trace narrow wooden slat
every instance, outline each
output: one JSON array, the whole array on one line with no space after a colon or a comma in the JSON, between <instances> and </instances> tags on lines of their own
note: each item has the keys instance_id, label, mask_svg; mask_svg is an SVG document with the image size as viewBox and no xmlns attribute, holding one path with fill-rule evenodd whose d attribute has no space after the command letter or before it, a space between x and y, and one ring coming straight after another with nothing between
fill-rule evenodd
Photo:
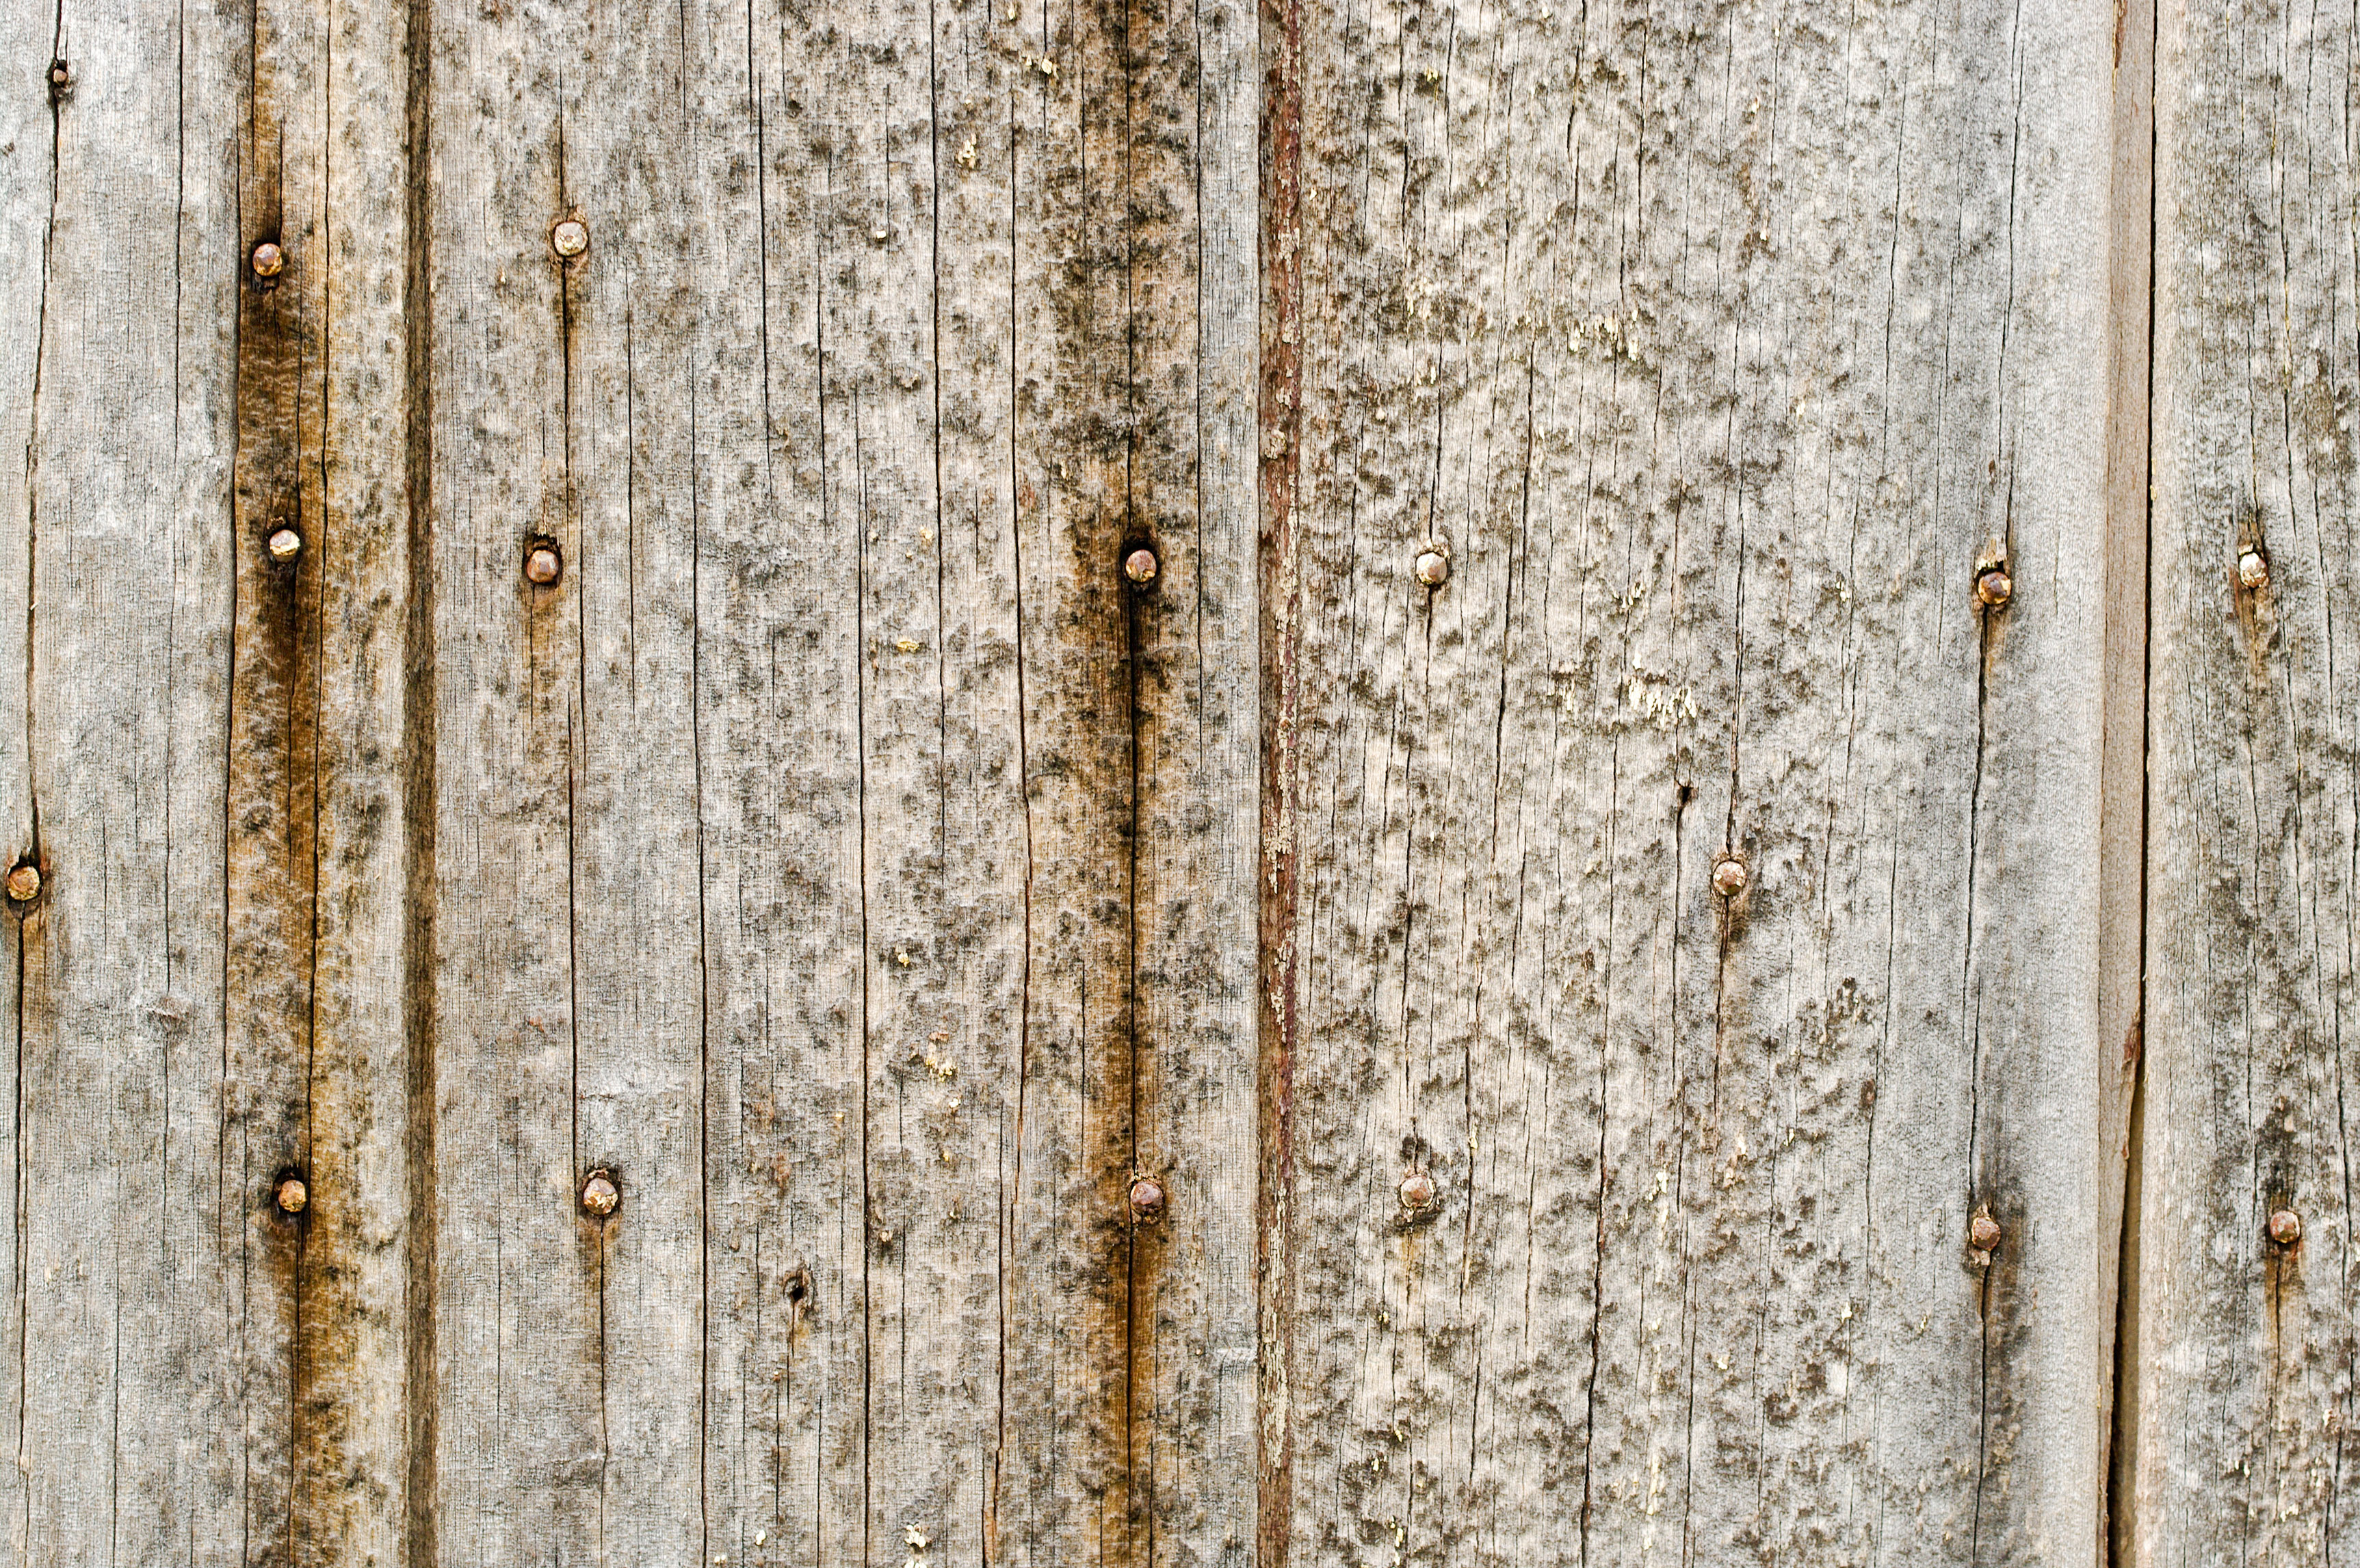
<instances>
[{"instance_id":1,"label":"narrow wooden slat","mask_svg":"<svg viewBox=\"0 0 2360 1568\"><path fill-rule=\"evenodd\" d=\"M1264 389L1273 610L1272 1141L1283 1146L1266 1319L1282 1326L1268 1409L1265 1546L1293 1561L1712 1561L1757 1553L1832 1562L2061 1561L2092 1552L2099 1530L2103 1208L2095 938L2105 479L2108 18L2066 7L1760 13L1655 7L1414 10L1278 5L1272 10L1274 367ZM1969 598L1981 544L2007 541L2017 598L1986 621ZM1969 1248L1970 1217L1989 1204L2005 1234L1988 1267ZM1448 555L1448 583L1429 592L1411 574L1422 551ZM1714 861L1743 855L1744 891L1715 896Z\"/></svg>"},{"instance_id":2,"label":"narrow wooden slat","mask_svg":"<svg viewBox=\"0 0 2360 1568\"><path fill-rule=\"evenodd\" d=\"M2171 4L2158 6L2154 445L2146 1050L2132 1491L2126 1502L2130 1559L2142 1563L2341 1561L2355 1551L2352 1363L2360 1351L2352 1234L2353 1073L2344 1038L2355 985L2353 670L2360 667L2360 632L2350 612L2360 578L2351 464L2352 295L2360 280L2350 227L2356 178L2348 88L2360 37L2350 14L2281 5L2223 11ZM2279 1209L2300 1219L2300 1241L2280 1245L2267 1229ZM2249 588L2238 573L2248 546L2267 564L2267 583Z\"/></svg>"}]
</instances>

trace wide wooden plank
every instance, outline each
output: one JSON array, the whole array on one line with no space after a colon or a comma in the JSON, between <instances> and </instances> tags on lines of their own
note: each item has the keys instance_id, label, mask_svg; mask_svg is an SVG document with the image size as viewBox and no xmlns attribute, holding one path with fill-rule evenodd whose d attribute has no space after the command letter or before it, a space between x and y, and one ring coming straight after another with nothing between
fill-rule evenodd
<instances>
[{"instance_id":1,"label":"wide wooden plank","mask_svg":"<svg viewBox=\"0 0 2360 1568\"><path fill-rule=\"evenodd\" d=\"M2097 965L2105 557L2111 17L2086 7L1394 6L1273 1L1263 411L1271 651L1270 1183L1264 1553L1301 1562L1719 1561L1758 1554L1830 1563L2090 1561L2100 1533L2106 1220ZM2015 600L1987 612L1970 596L1986 537L2005 543ZM1742 889L1715 893L1723 856L1742 858ZM2000 1245L1970 1245L1985 1210Z\"/></svg>"},{"instance_id":2,"label":"wide wooden plank","mask_svg":"<svg viewBox=\"0 0 2360 1568\"><path fill-rule=\"evenodd\" d=\"M427 64L433 645L433 1554L447 1561L617 1555L675 1561L1059 1561L1239 1552L1251 1530L1253 587L1250 453L1251 29L1239 15L1017 14L977 4L668 12L653 25L547 5L435 16ZM581 1217L577 1184L595 1168L621 1189L612 1216ZM1131 1213L1132 1178L1151 1169L1173 1192L1151 1227ZM1147 543L1165 570L1146 587L1124 577L1125 549ZM563 568L544 587L519 576L544 535ZM561 257L551 228L572 221L587 243Z\"/></svg>"},{"instance_id":3,"label":"wide wooden plank","mask_svg":"<svg viewBox=\"0 0 2360 1568\"><path fill-rule=\"evenodd\" d=\"M2144 1563L2343 1561L2355 1551L2352 1364L2360 1348L2352 1234L2355 1072L2343 1036L2355 999L2355 670L2360 670L2360 549L2352 473L2353 301L2360 278L2349 225L2359 182L2349 90L2360 34L2350 13L2278 4L2218 10L2168 3L2158 7L2154 466L2144 1147L2139 1212L2133 1481L2125 1508L2129 1560ZM2300 1233L2281 1243L2268 1227L2283 1211Z\"/></svg>"}]
</instances>

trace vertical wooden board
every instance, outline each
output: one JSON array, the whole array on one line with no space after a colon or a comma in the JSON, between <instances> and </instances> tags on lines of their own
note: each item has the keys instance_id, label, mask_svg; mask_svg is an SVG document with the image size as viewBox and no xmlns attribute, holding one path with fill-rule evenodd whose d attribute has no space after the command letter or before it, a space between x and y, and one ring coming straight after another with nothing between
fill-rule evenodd
<instances>
[{"instance_id":1,"label":"vertical wooden board","mask_svg":"<svg viewBox=\"0 0 2360 1568\"><path fill-rule=\"evenodd\" d=\"M0 333L0 452L26 454L26 461L0 465L0 582L34 587L29 573L33 535L30 457L45 293L55 148L47 71L19 66L16 84L0 97L0 142L15 149L0 164L0 299L7 302ZM6 1215L7 1245L0 1250L0 1297L22 1301L23 1102L18 1081L22 927L8 919L0 929L0 1077L9 1102L5 1161L0 1161L0 1215ZM29 767L29 618L13 619L0 640L0 815L5 831L0 854L11 865L33 848L33 800ZM0 1445L23 1453L24 1393L23 1314L0 1327ZM22 7L0 16L0 60L38 60L54 47L53 19ZM25 1471L0 1469L0 1511L12 1548L21 1558L25 1549Z\"/></svg>"},{"instance_id":2,"label":"vertical wooden board","mask_svg":"<svg viewBox=\"0 0 2360 1568\"><path fill-rule=\"evenodd\" d=\"M8 808L19 828L6 852L38 857L45 889L19 923L15 1197L21 1367L12 1541L24 1561L98 1561L115 1554L209 1562L283 1560L287 1476L283 1277L248 1229L266 1196L243 1168L244 1091L224 1078L224 758L232 593L233 337L240 269L235 137L247 89L246 20L155 9L66 8L38 51L68 60L70 90L28 137L19 124L7 167L37 167L44 208L35 232L32 320L30 406L24 490L9 524L30 647L21 734L31 793ZM12 62L11 97L43 91L29 67ZM278 1376L251 1379L252 1355L276 1346Z\"/></svg>"},{"instance_id":3,"label":"vertical wooden board","mask_svg":"<svg viewBox=\"0 0 2360 1568\"><path fill-rule=\"evenodd\" d=\"M2107 171L2104 17L1969 5L1893 13L1279 4L1265 14L1273 220L1262 453L1272 514L1273 1114L1281 1118L1270 1314L1283 1327L1266 1432L1265 1541L1306 1561L1513 1561L1565 1550L1627 1562L1799 1552L1824 1561L2066 1561L2097 1540L2101 1215L2094 952L2103 550ZM2020 593L1986 624L1969 596L1987 534L2009 541ZM1969 1217L1988 1202L2007 1228L1988 1269L1968 1247ZM1743 893L1715 896L1715 861L1743 857ZM1439 588L1413 578L1421 553L1448 560Z\"/></svg>"},{"instance_id":4,"label":"vertical wooden board","mask_svg":"<svg viewBox=\"0 0 2360 1568\"><path fill-rule=\"evenodd\" d=\"M2126 1501L2131 1560L2145 1563L2338 1561L2355 1549L2352 1511L2355 1273L2352 1245L2352 1072L2343 1035L2355 1000L2353 676L2360 653L2349 609L2360 586L2360 536L2353 522L2354 131L2348 89L2359 39L2351 15L2276 5L2221 11L2168 4L2158 7L2154 433L2147 1006L2134 1486ZM2278 1209L2300 1218L2300 1240L2280 1245L2267 1228ZM2267 580L2247 587L2239 561L2251 549Z\"/></svg>"},{"instance_id":5,"label":"vertical wooden board","mask_svg":"<svg viewBox=\"0 0 2360 1568\"><path fill-rule=\"evenodd\" d=\"M423 145L430 362L424 368L434 684L432 950L433 1551L441 1561L596 1560L604 1539L609 1446L601 1299L608 1229L579 1209L578 1096L585 1048L595 1061L602 1042L587 1036L574 919L584 678L580 554L572 495L567 309L574 279L552 253L551 227L565 212L561 170L561 66L578 72L576 23L557 6L525 6L492 14L432 8L428 26ZM554 586L533 586L522 574L528 541L552 537L574 565ZM641 1185L626 1165L621 1225L683 1196Z\"/></svg>"}]
</instances>

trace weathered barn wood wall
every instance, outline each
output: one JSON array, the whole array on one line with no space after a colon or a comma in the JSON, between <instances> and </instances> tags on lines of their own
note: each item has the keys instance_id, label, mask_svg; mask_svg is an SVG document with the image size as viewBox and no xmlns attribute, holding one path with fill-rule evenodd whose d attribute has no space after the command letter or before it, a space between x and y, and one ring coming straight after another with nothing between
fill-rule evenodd
<instances>
[{"instance_id":1,"label":"weathered barn wood wall","mask_svg":"<svg viewBox=\"0 0 2360 1568\"><path fill-rule=\"evenodd\" d=\"M1266 1458L1265 1541L1289 1562L2066 1562L2096 1550L2110 1314L2096 1260L2115 1246L2100 1128L2119 1085L2097 1033L2100 776L2104 686L2111 15L2084 6L1379 5L1274 0L1268 29L1288 40L1275 100L1267 329L1277 340L1264 451L1288 454L1273 498L1273 853L1286 890L1274 933L1273 1374L1280 1449ZM1987 535L2005 543L2014 602L1980 614L1969 592ZM1971 1246L1971 1218L1986 1209L2005 1238L1987 1256ZM1721 854L1743 857L1744 891L1715 896ZM1445 585L1413 579L1420 552L1448 554Z\"/></svg>"},{"instance_id":2,"label":"weathered barn wood wall","mask_svg":"<svg viewBox=\"0 0 2360 1568\"><path fill-rule=\"evenodd\" d=\"M308 1563L2191 1563L2348 1555L2355 1310L2339 1023L2353 973L2349 456L2353 26L2322 13L1942 0L1928 6L952 0L619 8L574 0L96 6L0 15L0 803L10 1245L0 1248L0 1502L9 1561ZM1990 538L2014 592L1977 602Z\"/></svg>"}]
</instances>

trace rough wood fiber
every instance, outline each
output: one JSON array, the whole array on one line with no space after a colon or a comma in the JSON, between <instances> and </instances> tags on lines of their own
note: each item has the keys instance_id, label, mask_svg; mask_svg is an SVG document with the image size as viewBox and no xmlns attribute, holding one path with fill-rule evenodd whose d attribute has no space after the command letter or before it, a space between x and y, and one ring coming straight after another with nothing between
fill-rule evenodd
<instances>
[{"instance_id":1,"label":"rough wood fiber","mask_svg":"<svg viewBox=\"0 0 2360 1568\"><path fill-rule=\"evenodd\" d=\"M442 1558L905 1562L1212 1559L1250 1529L1251 899L1252 554L1245 466L1251 342L1250 27L1235 12L999 11L974 1L933 8L683 10L643 20L545 5L434 16L429 117L435 734L435 1524ZM1175 1192L1150 1241L1135 1241L1124 1194L1150 1167ZM604 1224L579 1217L575 1184L594 1166L616 1172L624 1201ZM533 589L518 570L535 534L563 549L564 576ZM1153 590L1123 586L1122 549L1151 541L1164 562ZM587 255L561 262L548 230L567 216L587 224Z\"/></svg>"},{"instance_id":2,"label":"rough wood fiber","mask_svg":"<svg viewBox=\"0 0 2360 1568\"><path fill-rule=\"evenodd\" d=\"M30 174L40 203L7 265L23 266L32 313L12 323L11 397L30 398L24 474L8 548L31 645L27 707L12 716L10 756L19 757L7 854L36 853L46 879L40 901L7 923L20 981L14 1128L21 1367L11 1530L18 1561L97 1562L121 1552L207 1562L283 1559L287 1474L286 1293L251 1227L267 1184L248 1169L246 1095L224 1073L224 717L230 661L233 345L239 262L235 145L247 41L239 19L182 21L169 7L67 8L30 41L10 36L7 103L46 94L46 56L69 61L70 93L9 130L8 175Z\"/></svg>"},{"instance_id":3,"label":"rough wood fiber","mask_svg":"<svg viewBox=\"0 0 2360 1568\"><path fill-rule=\"evenodd\" d=\"M30 599L30 707L9 722L32 774L8 854L36 853L46 885L24 919L18 1111L24 1383L12 1532L24 1560L390 1561L407 1469L401 1238L407 1174L399 717L407 513L403 500L402 71L399 26L324 6L266 5L247 14L63 15L54 45L69 73L49 126L16 126L10 169L39 164L43 223L29 236L31 332L9 340L37 380L14 557ZM312 1201L297 1220L271 1202L282 1173L307 1177ZM289 264L266 285L246 264L263 237L283 244ZM283 525L305 537L295 565L273 564L264 541Z\"/></svg>"},{"instance_id":4,"label":"rough wood fiber","mask_svg":"<svg viewBox=\"0 0 2360 1568\"><path fill-rule=\"evenodd\" d=\"M2360 530L2354 525L2353 420L2355 154L2350 89L2360 37L2350 13L2275 5L2217 10L2167 3L2158 8L2156 300L2148 947L2134 1512L2130 1560L2144 1564L2341 1562L2355 1551L2353 1366L2360 1351L2352 1229L2352 1068L2344 1035L2355 1003L2355 711L2350 685L2360 663ZM2267 1238L2268 1215L2283 1206L2300 1216L2300 1243L2282 1248ZM2237 565L2247 544L2267 556L2267 585L2246 589Z\"/></svg>"},{"instance_id":5,"label":"rough wood fiber","mask_svg":"<svg viewBox=\"0 0 2360 1568\"><path fill-rule=\"evenodd\" d=\"M2088 1562L2099 1536L2104 1206L2096 934L2104 567L2110 17L2100 8L1273 4L1263 453L1271 543L1271 1030L1273 1375L1264 1418L1266 1555L1301 1562ZM2016 599L1986 622L1968 598L1980 545L2006 540ZM1987 1267L1968 1247L1969 1218L1987 1204L2005 1236ZM1747 889L1724 904L1710 884L1724 849L1745 857ZM1448 584L1429 594L1410 575L1421 549L1448 554ZM1413 1173L1432 1179L1434 1205L1410 1212L1396 1194Z\"/></svg>"}]
</instances>

